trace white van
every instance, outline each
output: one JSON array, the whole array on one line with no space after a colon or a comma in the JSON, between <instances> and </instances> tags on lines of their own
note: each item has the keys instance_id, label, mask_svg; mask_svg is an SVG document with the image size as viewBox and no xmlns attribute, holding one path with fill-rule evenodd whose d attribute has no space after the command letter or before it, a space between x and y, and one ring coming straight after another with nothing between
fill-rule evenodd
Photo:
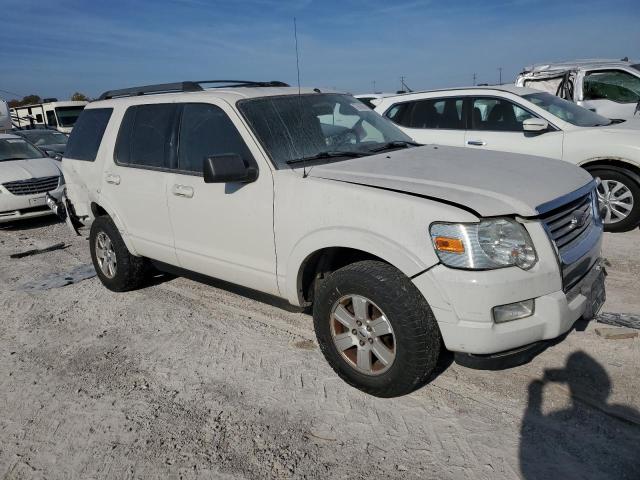
<instances>
[{"instance_id":1,"label":"white van","mask_svg":"<svg viewBox=\"0 0 640 480\"><path fill-rule=\"evenodd\" d=\"M70 133L78 117L88 102L84 101L53 101L13 108L12 107L11 112L15 126L23 128L28 127L51 127L63 133Z\"/></svg>"}]
</instances>

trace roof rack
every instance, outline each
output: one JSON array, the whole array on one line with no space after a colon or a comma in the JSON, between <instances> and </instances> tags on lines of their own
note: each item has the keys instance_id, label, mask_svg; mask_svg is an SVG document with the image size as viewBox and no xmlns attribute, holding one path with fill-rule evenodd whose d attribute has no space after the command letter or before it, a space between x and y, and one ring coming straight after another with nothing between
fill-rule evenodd
<instances>
[{"instance_id":1,"label":"roof rack","mask_svg":"<svg viewBox=\"0 0 640 480\"><path fill-rule=\"evenodd\" d=\"M289 85L283 82L277 81L260 82L258 81L232 80L204 80L200 81L189 81L133 87L122 89L106 91L100 95L99 100L143 95L150 94L185 92L204 91L202 84L215 84L214 88L223 88L227 86L240 87L288 87Z\"/></svg>"}]
</instances>

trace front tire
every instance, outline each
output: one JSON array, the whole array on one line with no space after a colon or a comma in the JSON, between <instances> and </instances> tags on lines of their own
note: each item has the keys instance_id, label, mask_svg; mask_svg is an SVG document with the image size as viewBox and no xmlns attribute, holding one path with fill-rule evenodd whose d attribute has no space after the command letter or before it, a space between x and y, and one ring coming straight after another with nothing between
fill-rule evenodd
<instances>
[{"instance_id":1,"label":"front tire","mask_svg":"<svg viewBox=\"0 0 640 480\"><path fill-rule=\"evenodd\" d=\"M94 267L99 278L105 287L114 292L123 292L139 288L146 278L147 264L145 259L131 255L126 246L117 228L111 219L106 216L96 217L91 226L90 235L90 250Z\"/></svg>"},{"instance_id":2,"label":"front tire","mask_svg":"<svg viewBox=\"0 0 640 480\"><path fill-rule=\"evenodd\" d=\"M594 177L599 177L601 182L597 190L599 205L605 212L603 218L605 231L614 232L624 232L636 228L640 223L640 186L624 169L611 167L598 167L588 171Z\"/></svg>"},{"instance_id":3,"label":"front tire","mask_svg":"<svg viewBox=\"0 0 640 480\"><path fill-rule=\"evenodd\" d=\"M380 397L394 397L409 393L422 385L434 370L440 353L441 337L436 321L427 302L408 277L395 268L382 262L369 260L355 263L337 270L321 283L316 293L313 312L315 332L321 349L328 363L345 382L369 394Z\"/></svg>"}]
</instances>

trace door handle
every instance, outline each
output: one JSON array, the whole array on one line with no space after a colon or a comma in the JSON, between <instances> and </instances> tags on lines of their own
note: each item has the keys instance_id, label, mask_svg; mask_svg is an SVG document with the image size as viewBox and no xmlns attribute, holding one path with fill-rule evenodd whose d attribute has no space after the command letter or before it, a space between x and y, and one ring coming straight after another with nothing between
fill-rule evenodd
<instances>
[{"instance_id":1,"label":"door handle","mask_svg":"<svg viewBox=\"0 0 640 480\"><path fill-rule=\"evenodd\" d=\"M173 195L188 198L192 198L194 194L194 191L192 187L183 185L175 184L177 185L173 185L172 190Z\"/></svg>"},{"instance_id":2,"label":"door handle","mask_svg":"<svg viewBox=\"0 0 640 480\"><path fill-rule=\"evenodd\" d=\"M105 181L108 183L116 185L119 185L121 180L120 176L118 175L108 173L105 177Z\"/></svg>"},{"instance_id":3,"label":"door handle","mask_svg":"<svg viewBox=\"0 0 640 480\"><path fill-rule=\"evenodd\" d=\"M485 141L477 140L468 140L467 143L468 145L477 146L486 146L486 142Z\"/></svg>"}]
</instances>

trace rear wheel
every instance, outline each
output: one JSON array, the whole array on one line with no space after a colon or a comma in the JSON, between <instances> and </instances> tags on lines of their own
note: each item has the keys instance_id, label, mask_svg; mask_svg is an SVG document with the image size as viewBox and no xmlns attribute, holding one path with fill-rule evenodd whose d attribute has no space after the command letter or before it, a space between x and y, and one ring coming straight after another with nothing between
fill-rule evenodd
<instances>
[{"instance_id":1,"label":"rear wheel","mask_svg":"<svg viewBox=\"0 0 640 480\"><path fill-rule=\"evenodd\" d=\"M117 228L111 219L106 216L96 217L91 226L90 235L90 247L93 264L97 274L103 284L110 290L117 292L123 292L138 288L146 279L147 265L145 259L131 255L126 246Z\"/></svg>"},{"instance_id":2,"label":"rear wheel","mask_svg":"<svg viewBox=\"0 0 640 480\"><path fill-rule=\"evenodd\" d=\"M367 393L381 397L392 397L409 393L422 384L433 372L439 355L441 340L436 321L426 301L409 278L390 265L377 261L362 261L347 266L336 271L323 281L316 294L314 305L314 325L319 344L326 359L339 376L349 384Z\"/></svg>"},{"instance_id":3,"label":"rear wheel","mask_svg":"<svg viewBox=\"0 0 640 480\"><path fill-rule=\"evenodd\" d=\"M597 190L599 205L602 212L605 230L612 232L622 232L631 230L640 224L640 185L622 169L602 167L588 171L595 177L599 177L601 182Z\"/></svg>"}]
</instances>

